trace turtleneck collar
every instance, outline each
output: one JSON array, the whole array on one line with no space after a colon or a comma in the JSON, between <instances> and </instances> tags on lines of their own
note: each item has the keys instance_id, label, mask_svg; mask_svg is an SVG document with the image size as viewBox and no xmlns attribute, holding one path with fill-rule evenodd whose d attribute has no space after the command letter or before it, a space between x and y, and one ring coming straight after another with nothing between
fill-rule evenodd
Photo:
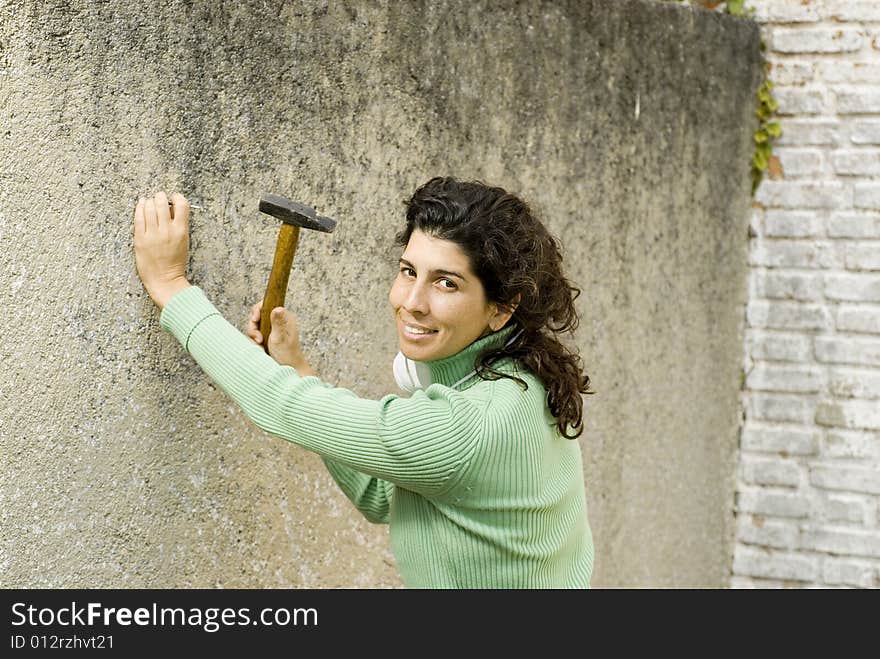
<instances>
[{"instance_id":1,"label":"turtleneck collar","mask_svg":"<svg viewBox=\"0 0 880 659\"><path fill-rule=\"evenodd\" d=\"M439 360L423 362L429 368L433 383L451 386L473 371L478 357L485 352L502 347L509 338L514 330L514 326L510 325L498 331L477 340L456 354Z\"/></svg>"}]
</instances>

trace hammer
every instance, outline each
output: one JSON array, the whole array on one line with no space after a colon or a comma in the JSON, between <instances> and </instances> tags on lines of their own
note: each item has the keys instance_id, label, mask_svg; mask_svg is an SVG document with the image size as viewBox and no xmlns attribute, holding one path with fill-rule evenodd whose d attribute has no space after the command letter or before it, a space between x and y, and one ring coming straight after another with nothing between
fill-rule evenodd
<instances>
[{"instance_id":1,"label":"hammer","mask_svg":"<svg viewBox=\"0 0 880 659\"><path fill-rule=\"evenodd\" d=\"M277 241L273 263L262 306L260 325L264 349L268 354L268 340L271 329L270 315L273 309L284 304L291 267L298 243L300 227L329 233L334 230L337 222L329 217L318 216L313 208L276 195L264 194L259 203L259 210L282 221Z\"/></svg>"}]
</instances>

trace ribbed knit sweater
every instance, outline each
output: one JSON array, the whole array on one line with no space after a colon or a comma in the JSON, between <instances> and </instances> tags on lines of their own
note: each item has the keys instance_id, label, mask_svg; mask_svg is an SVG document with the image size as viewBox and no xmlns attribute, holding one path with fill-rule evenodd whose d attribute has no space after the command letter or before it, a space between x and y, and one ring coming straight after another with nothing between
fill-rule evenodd
<instances>
[{"instance_id":1,"label":"ribbed knit sweater","mask_svg":"<svg viewBox=\"0 0 880 659\"><path fill-rule=\"evenodd\" d=\"M546 403L546 390L535 376L510 359L495 363L494 368L522 377L529 389L510 379L484 380L474 375L454 389L449 387L474 369L476 358L485 350L502 345L509 334L510 327L478 340L454 356L427 363L435 383L407 398L390 394L379 400L364 399L313 376L300 377L293 368L279 364L222 317L197 286L177 293L162 310L160 325L174 335L216 385L228 394L261 430L318 453L342 491L370 521L390 524L391 545L403 582L410 588L589 588L593 562L593 542L587 517L580 443L561 437Z\"/></svg>"}]
</instances>

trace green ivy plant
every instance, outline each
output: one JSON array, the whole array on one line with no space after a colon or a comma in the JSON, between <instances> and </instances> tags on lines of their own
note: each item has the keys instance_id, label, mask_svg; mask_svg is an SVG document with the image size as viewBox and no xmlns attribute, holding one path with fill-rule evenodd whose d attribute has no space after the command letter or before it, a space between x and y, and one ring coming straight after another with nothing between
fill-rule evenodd
<instances>
[{"instance_id":1,"label":"green ivy plant","mask_svg":"<svg viewBox=\"0 0 880 659\"><path fill-rule=\"evenodd\" d=\"M759 121L759 125L754 134L755 151L752 157L751 168L753 197L771 163L773 142L781 136L781 127L778 122L772 121L778 107L778 102L774 97L772 91L774 85L766 76L767 68L765 64L765 78L757 93L758 105L756 112ZM727 0L724 7L724 11L732 16L745 17L754 13L754 8L747 8L744 0ZM707 0L693 0L698 4L710 9L714 9L721 5L721 1ZM684 0L666 0L680 2Z\"/></svg>"},{"instance_id":2,"label":"green ivy plant","mask_svg":"<svg viewBox=\"0 0 880 659\"><path fill-rule=\"evenodd\" d=\"M720 0L686 0L691 4L696 4L709 9L716 9L720 4L725 4L724 11L731 15L740 17L749 15L754 12L754 8L745 8L745 0L727 0L725 3ZM666 0L669 1L681 2L685 0Z\"/></svg>"},{"instance_id":3,"label":"green ivy plant","mask_svg":"<svg viewBox=\"0 0 880 659\"><path fill-rule=\"evenodd\" d=\"M769 79L765 79L758 91L759 106L755 113L759 120L759 128L754 132L755 151L752 158L752 195L754 195L763 177L764 172L768 169L772 153L772 142L781 136L781 125L775 121L771 121L778 107L778 103L772 94L773 83Z\"/></svg>"},{"instance_id":4,"label":"green ivy plant","mask_svg":"<svg viewBox=\"0 0 880 659\"><path fill-rule=\"evenodd\" d=\"M731 15L741 17L750 15L754 12L754 8L745 8L745 0L728 0L725 7L726 12Z\"/></svg>"}]
</instances>

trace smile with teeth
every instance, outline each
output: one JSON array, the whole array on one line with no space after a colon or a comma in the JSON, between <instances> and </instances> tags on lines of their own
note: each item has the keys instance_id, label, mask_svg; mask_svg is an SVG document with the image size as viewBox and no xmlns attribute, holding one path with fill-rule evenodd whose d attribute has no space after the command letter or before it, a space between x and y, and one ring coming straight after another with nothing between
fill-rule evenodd
<instances>
[{"instance_id":1,"label":"smile with teeth","mask_svg":"<svg viewBox=\"0 0 880 659\"><path fill-rule=\"evenodd\" d=\"M407 334L416 335L425 335L435 333L438 331L425 328L404 324L404 330Z\"/></svg>"}]
</instances>

